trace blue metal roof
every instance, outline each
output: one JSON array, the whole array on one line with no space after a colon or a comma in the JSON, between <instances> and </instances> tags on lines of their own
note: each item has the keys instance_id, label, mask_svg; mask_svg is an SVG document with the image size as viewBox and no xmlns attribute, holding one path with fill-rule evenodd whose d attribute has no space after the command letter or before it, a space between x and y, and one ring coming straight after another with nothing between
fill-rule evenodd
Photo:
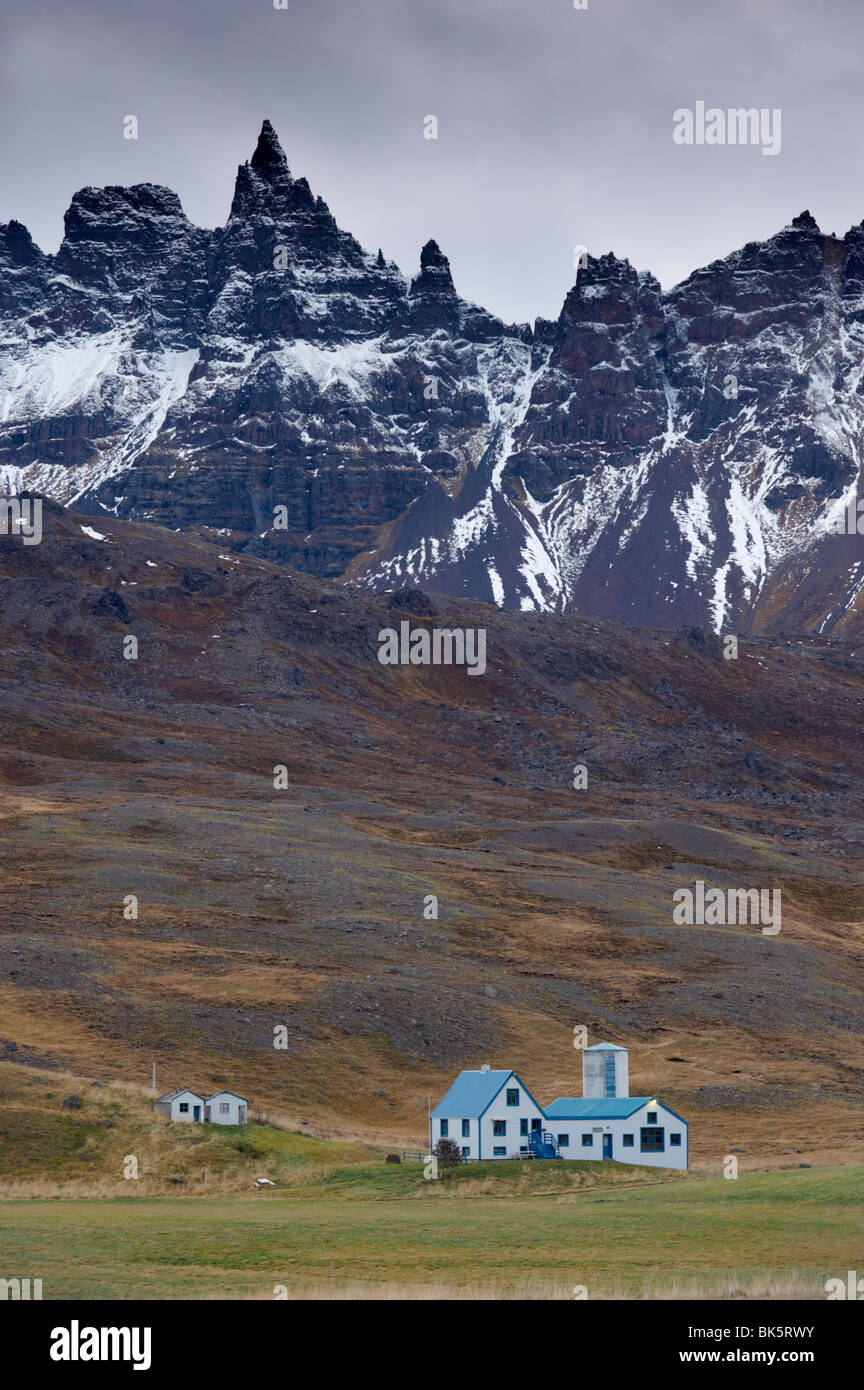
<instances>
[{"instance_id":1,"label":"blue metal roof","mask_svg":"<svg viewBox=\"0 0 864 1390\"><path fill-rule=\"evenodd\" d=\"M628 1051L628 1049L609 1043L599 1043L584 1049L585 1051L592 1050Z\"/></svg>"},{"instance_id":2,"label":"blue metal roof","mask_svg":"<svg viewBox=\"0 0 864 1390\"><path fill-rule=\"evenodd\" d=\"M468 1070L462 1072L433 1111L433 1118L455 1117L470 1118L482 1115L509 1078L515 1074L510 1070L494 1070L487 1071Z\"/></svg>"},{"instance_id":3,"label":"blue metal roof","mask_svg":"<svg viewBox=\"0 0 864 1390\"><path fill-rule=\"evenodd\" d=\"M549 1119L625 1119L644 1106L653 1098L647 1097L627 1097L625 1098L559 1098L546 1107L545 1113Z\"/></svg>"}]
</instances>

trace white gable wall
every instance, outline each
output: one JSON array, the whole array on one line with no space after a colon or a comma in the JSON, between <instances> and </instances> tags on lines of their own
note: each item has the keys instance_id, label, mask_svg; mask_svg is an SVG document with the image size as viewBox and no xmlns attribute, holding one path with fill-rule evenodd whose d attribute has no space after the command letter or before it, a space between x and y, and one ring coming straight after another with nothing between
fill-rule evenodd
<instances>
[{"instance_id":1,"label":"white gable wall","mask_svg":"<svg viewBox=\"0 0 864 1390\"><path fill-rule=\"evenodd\" d=\"M515 1074L508 1081L490 1105L480 1121L481 1156L483 1160L504 1157L511 1158L519 1156L520 1148L528 1146L528 1136L521 1134L521 1123L524 1119L530 1132L532 1119L539 1119L541 1130L549 1128L541 1109L531 1098L519 1078ZM510 1088L518 1091L518 1105L512 1106L507 1104L507 1092ZM494 1121L504 1121L507 1133L502 1137L494 1134ZM496 1154L494 1149L504 1147L505 1154Z\"/></svg>"},{"instance_id":2,"label":"white gable wall","mask_svg":"<svg viewBox=\"0 0 864 1390\"><path fill-rule=\"evenodd\" d=\"M447 1116L447 1134L442 1136L442 1119L433 1117L431 1135L433 1149L440 1137L447 1137L455 1141L461 1150L468 1150L464 1157L471 1160L518 1156L520 1147L527 1147L528 1139L520 1133L522 1119L526 1120L529 1131L532 1119L539 1119L543 1129L550 1129L541 1109L530 1097L518 1076L513 1075L503 1086L481 1118L458 1115ZM494 1124L496 1120L505 1121L506 1135L502 1137L494 1135ZM519 1104L512 1106L507 1104L507 1090L517 1090ZM463 1137L463 1119L467 1121L468 1135ZM495 1147L507 1149L504 1155L494 1153Z\"/></svg>"},{"instance_id":3,"label":"white gable wall","mask_svg":"<svg viewBox=\"0 0 864 1390\"><path fill-rule=\"evenodd\" d=\"M172 1120L183 1122L203 1122L204 1112L204 1099L191 1091L186 1090L170 1098L170 1114ZM195 1115L195 1107L198 1107L197 1121ZM180 1108L185 1105L185 1110Z\"/></svg>"},{"instance_id":4,"label":"white gable wall","mask_svg":"<svg viewBox=\"0 0 864 1390\"><path fill-rule=\"evenodd\" d=\"M207 1099L204 1119L207 1123L229 1125L241 1125L246 1123L247 1115L247 1104L245 1100L228 1092L221 1092Z\"/></svg>"}]
</instances>

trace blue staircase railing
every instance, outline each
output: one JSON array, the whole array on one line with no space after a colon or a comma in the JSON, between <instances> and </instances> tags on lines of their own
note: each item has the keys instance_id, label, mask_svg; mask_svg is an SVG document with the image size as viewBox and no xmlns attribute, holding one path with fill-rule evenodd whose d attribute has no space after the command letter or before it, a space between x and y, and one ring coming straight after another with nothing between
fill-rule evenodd
<instances>
[{"instance_id":1,"label":"blue staircase railing","mask_svg":"<svg viewBox=\"0 0 864 1390\"><path fill-rule=\"evenodd\" d=\"M532 1131L528 1137L529 1149L537 1158L550 1159L556 1159L561 1157L557 1143L553 1135L546 1131Z\"/></svg>"}]
</instances>

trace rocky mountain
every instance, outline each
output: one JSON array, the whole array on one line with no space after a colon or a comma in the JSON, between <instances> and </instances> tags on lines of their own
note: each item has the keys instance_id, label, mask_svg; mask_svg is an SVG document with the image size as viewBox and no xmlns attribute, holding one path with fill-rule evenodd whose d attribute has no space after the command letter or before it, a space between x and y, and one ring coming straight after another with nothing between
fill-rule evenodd
<instances>
[{"instance_id":1,"label":"rocky mountain","mask_svg":"<svg viewBox=\"0 0 864 1390\"><path fill-rule=\"evenodd\" d=\"M556 322L510 326L457 296L446 255L430 240L413 279L342 231L304 178L293 178L271 124L265 121L252 159L240 167L228 223L212 232L192 226L173 191L150 185L83 189L74 196L57 256L44 255L17 221L0 226L0 481L8 491L35 490L88 514L129 518L224 537L225 548L287 563L310 574L384 591L411 585L517 610L545 610L661 627L695 625L726 632L813 631L852 637L864 631L864 542L834 530L859 495L864 417L864 223L837 240L804 213L776 235L696 272L670 291L612 254L587 258Z\"/></svg>"}]
</instances>

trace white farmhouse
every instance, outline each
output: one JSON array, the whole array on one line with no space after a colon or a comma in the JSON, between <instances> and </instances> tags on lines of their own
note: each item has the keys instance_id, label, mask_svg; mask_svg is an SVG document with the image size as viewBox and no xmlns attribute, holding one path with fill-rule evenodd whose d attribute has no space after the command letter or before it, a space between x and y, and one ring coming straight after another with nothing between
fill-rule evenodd
<instances>
[{"instance_id":1,"label":"white farmhouse","mask_svg":"<svg viewBox=\"0 0 864 1390\"><path fill-rule=\"evenodd\" d=\"M493 1070L485 1064L479 1071L463 1071L430 1116L430 1141L433 1149L439 1139L448 1138L456 1141L465 1160L515 1157L530 1150L532 1134L542 1134L545 1128L544 1112L514 1071Z\"/></svg>"},{"instance_id":2,"label":"white farmhouse","mask_svg":"<svg viewBox=\"0 0 864 1390\"><path fill-rule=\"evenodd\" d=\"M247 1112L248 1104L247 1100L225 1090L214 1093L206 1099L204 1111L204 1122L213 1124L234 1125L245 1125L247 1121Z\"/></svg>"},{"instance_id":3,"label":"white farmhouse","mask_svg":"<svg viewBox=\"0 0 864 1390\"><path fill-rule=\"evenodd\" d=\"M157 1111L166 1115L173 1121L202 1123L205 1102L201 1096L187 1088L175 1088L157 1099L154 1103L154 1107Z\"/></svg>"},{"instance_id":4,"label":"white farmhouse","mask_svg":"<svg viewBox=\"0 0 864 1390\"><path fill-rule=\"evenodd\" d=\"M688 1123L654 1097L629 1097L628 1050L605 1042L583 1050L583 1097L560 1098L541 1108L515 1072L482 1067L479 1071L463 1071L430 1116L430 1143L432 1150L440 1138L453 1139L459 1146L464 1160L519 1158L564 1158L574 1160L613 1160L654 1167L687 1169L689 1165Z\"/></svg>"}]
</instances>

